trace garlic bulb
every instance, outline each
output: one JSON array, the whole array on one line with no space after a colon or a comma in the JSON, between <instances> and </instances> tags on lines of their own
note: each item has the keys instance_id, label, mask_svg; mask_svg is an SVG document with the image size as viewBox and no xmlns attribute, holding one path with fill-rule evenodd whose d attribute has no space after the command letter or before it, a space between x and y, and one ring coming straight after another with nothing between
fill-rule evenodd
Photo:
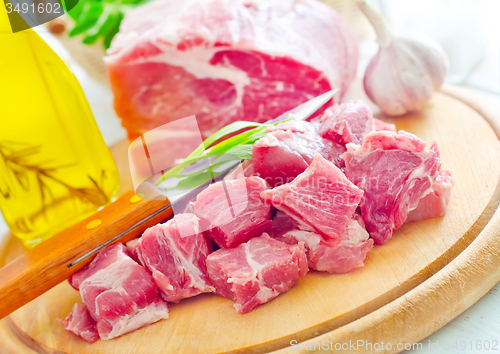
<instances>
[{"instance_id":1,"label":"garlic bulb","mask_svg":"<svg viewBox=\"0 0 500 354\"><path fill-rule=\"evenodd\" d=\"M379 46L379 50L375 57L371 60L365 72L363 83L366 94L385 113L391 115L401 115L424 108L434 91L440 87L446 75L448 67L448 60L442 48L433 40L420 38L416 39L394 37L388 29L384 19L365 1L359 1L358 5L375 29Z\"/></svg>"}]
</instances>

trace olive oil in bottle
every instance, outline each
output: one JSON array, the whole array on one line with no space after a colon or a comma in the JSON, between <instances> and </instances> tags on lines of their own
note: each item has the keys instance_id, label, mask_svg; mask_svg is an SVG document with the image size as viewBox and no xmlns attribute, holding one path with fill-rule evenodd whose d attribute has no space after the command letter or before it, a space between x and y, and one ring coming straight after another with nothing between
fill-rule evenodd
<instances>
[{"instance_id":1,"label":"olive oil in bottle","mask_svg":"<svg viewBox=\"0 0 500 354\"><path fill-rule=\"evenodd\" d=\"M104 142L79 83L65 63L33 28L12 34L3 3L0 7L0 209L13 234L21 240L26 247L31 247L89 215L108 203L117 194L119 183L118 171L109 150Z\"/></svg>"}]
</instances>

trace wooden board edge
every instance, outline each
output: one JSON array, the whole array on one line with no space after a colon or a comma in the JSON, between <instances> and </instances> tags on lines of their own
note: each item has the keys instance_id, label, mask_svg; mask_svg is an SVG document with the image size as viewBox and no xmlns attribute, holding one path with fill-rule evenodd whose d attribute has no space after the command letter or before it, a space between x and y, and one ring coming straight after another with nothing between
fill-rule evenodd
<instances>
[{"instance_id":1,"label":"wooden board edge","mask_svg":"<svg viewBox=\"0 0 500 354\"><path fill-rule=\"evenodd\" d=\"M2 319L0 322L0 353L5 354L40 354L39 352L32 349L23 341L12 331L6 319Z\"/></svg>"}]
</instances>

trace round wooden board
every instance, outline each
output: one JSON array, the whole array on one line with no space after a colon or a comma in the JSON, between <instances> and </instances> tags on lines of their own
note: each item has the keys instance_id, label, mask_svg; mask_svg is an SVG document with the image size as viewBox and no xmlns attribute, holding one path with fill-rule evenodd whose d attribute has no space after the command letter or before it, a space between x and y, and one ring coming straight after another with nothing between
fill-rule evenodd
<instances>
[{"instance_id":1,"label":"round wooden board","mask_svg":"<svg viewBox=\"0 0 500 354\"><path fill-rule=\"evenodd\" d=\"M97 354L126 353L214 353L239 351L258 353L274 350L298 352L289 347L291 341L325 344L324 340L340 344L364 340L374 343L391 343L392 349L385 348L380 352L398 352L397 343L416 342L442 326L472 304L500 279L500 245L499 240L500 211L493 216L500 202L500 144L494 130L478 106L456 98L448 91L435 94L428 110L394 121L398 128L414 133L426 141L437 140L444 166L451 169L455 184L446 217L405 225L395 232L394 237L387 245L375 248L370 252L363 268L345 275L332 275L313 272L302 278L297 286L287 293L245 315L236 314L231 301L207 293L172 306L169 319L110 341L99 341L91 345L66 332L56 319L66 316L74 303L80 301L79 294L65 282L23 307L1 322L0 337L15 334L20 341L39 353ZM23 251L16 240L10 240L2 252L6 261ZM119 167L126 171L123 145L115 149Z\"/></svg>"}]
</instances>

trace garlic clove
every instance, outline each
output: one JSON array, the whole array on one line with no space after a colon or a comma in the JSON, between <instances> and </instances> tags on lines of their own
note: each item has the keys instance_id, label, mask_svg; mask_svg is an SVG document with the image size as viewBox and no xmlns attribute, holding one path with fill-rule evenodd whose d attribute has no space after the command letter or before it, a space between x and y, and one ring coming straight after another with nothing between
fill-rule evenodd
<instances>
[{"instance_id":1,"label":"garlic clove","mask_svg":"<svg viewBox=\"0 0 500 354\"><path fill-rule=\"evenodd\" d=\"M439 88L445 78L448 67L448 61L444 52L437 43L429 39L423 38L402 38L393 36L388 29L383 19L364 0L358 3L361 9L373 25L377 34L377 40L380 45L379 51L369 64L365 72L363 84L366 94L385 113L391 115L401 115L423 109L435 90Z\"/></svg>"},{"instance_id":2,"label":"garlic clove","mask_svg":"<svg viewBox=\"0 0 500 354\"><path fill-rule=\"evenodd\" d=\"M437 42L429 38L421 36L416 38L406 39L405 40L408 46L411 47L411 51L420 58L428 73L433 81L435 90L439 89L444 80L449 69L449 62L446 54Z\"/></svg>"}]
</instances>

